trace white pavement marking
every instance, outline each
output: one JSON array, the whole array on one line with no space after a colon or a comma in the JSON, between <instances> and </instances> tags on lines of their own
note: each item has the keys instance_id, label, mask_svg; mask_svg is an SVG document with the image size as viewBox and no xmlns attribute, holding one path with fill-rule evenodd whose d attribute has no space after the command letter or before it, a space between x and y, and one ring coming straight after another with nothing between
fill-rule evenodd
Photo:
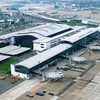
<instances>
[{"instance_id":1,"label":"white pavement marking","mask_svg":"<svg viewBox=\"0 0 100 100\"><path fill-rule=\"evenodd\" d=\"M54 96L51 100L57 100L59 97L58 96Z\"/></svg>"},{"instance_id":2,"label":"white pavement marking","mask_svg":"<svg viewBox=\"0 0 100 100\"><path fill-rule=\"evenodd\" d=\"M14 87L9 90L5 92L0 95L0 100L14 100L19 97L19 96L23 94L35 86L39 83L39 79L37 78L38 79L26 80L23 82Z\"/></svg>"}]
</instances>

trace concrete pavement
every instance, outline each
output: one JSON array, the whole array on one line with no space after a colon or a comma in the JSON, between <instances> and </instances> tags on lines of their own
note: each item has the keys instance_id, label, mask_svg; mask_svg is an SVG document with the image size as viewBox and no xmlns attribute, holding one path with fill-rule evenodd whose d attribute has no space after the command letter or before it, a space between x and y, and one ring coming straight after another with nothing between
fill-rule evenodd
<instances>
[{"instance_id":1,"label":"concrete pavement","mask_svg":"<svg viewBox=\"0 0 100 100\"><path fill-rule=\"evenodd\" d=\"M35 86L39 83L39 78L36 77L36 78L30 80L26 80L14 87L0 95L0 100L14 100L21 95L27 91Z\"/></svg>"}]
</instances>

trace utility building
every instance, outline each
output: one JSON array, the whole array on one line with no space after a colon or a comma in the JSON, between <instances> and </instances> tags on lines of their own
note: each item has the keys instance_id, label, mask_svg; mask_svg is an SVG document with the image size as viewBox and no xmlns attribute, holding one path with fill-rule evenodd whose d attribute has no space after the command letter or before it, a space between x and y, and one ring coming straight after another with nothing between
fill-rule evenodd
<instances>
[{"instance_id":1,"label":"utility building","mask_svg":"<svg viewBox=\"0 0 100 100\"><path fill-rule=\"evenodd\" d=\"M83 19L82 22L84 24L89 24L96 25L100 25L100 20L88 19Z\"/></svg>"}]
</instances>

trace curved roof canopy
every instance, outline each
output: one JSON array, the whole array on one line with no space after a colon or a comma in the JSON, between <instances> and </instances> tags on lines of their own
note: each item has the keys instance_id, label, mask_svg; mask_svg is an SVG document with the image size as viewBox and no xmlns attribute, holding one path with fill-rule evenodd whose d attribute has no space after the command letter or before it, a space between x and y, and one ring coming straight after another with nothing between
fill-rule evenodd
<instances>
[{"instance_id":1,"label":"curved roof canopy","mask_svg":"<svg viewBox=\"0 0 100 100\"><path fill-rule=\"evenodd\" d=\"M80 32L74 32L73 34L71 33L73 35L65 36L61 39L64 41L67 41L71 43L74 43L92 34L97 31L99 30L96 28L87 28L89 29L78 31Z\"/></svg>"},{"instance_id":2,"label":"curved roof canopy","mask_svg":"<svg viewBox=\"0 0 100 100\"><path fill-rule=\"evenodd\" d=\"M40 27L35 28L34 32L35 32L44 36L48 36L56 33L60 31L61 31L71 28L69 25L63 24L48 24L50 25L46 24L48 25L43 25Z\"/></svg>"},{"instance_id":3,"label":"curved roof canopy","mask_svg":"<svg viewBox=\"0 0 100 100\"><path fill-rule=\"evenodd\" d=\"M36 55L32 57L30 57L30 58L23 61L15 65L16 66L22 66L30 69L31 68L32 68L41 63L57 55L70 48L72 46L68 44L61 44L59 45L58 45L50 49Z\"/></svg>"},{"instance_id":4,"label":"curved roof canopy","mask_svg":"<svg viewBox=\"0 0 100 100\"><path fill-rule=\"evenodd\" d=\"M35 27L31 27L33 28L26 29L19 31L15 32L0 36L0 39L4 39L9 38L15 36L19 36L22 35L20 36L25 35L30 35L35 37L39 39L45 37L46 37L53 34L57 33L57 32L65 30L71 28L69 25L63 24L44 24L46 25L42 25Z\"/></svg>"}]
</instances>

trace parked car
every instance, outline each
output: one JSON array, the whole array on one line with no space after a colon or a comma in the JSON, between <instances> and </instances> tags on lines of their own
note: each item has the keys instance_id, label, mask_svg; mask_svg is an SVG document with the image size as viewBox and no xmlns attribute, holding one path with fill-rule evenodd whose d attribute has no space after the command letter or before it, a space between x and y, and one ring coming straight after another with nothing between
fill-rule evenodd
<instances>
[{"instance_id":1,"label":"parked car","mask_svg":"<svg viewBox=\"0 0 100 100\"><path fill-rule=\"evenodd\" d=\"M54 94L52 93L47 93L50 95L54 96Z\"/></svg>"},{"instance_id":2,"label":"parked car","mask_svg":"<svg viewBox=\"0 0 100 100\"><path fill-rule=\"evenodd\" d=\"M40 92L37 92L36 95L43 96L44 96L44 93Z\"/></svg>"},{"instance_id":3,"label":"parked car","mask_svg":"<svg viewBox=\"0 0 100 100\"><path fill-rule=\"evenodd\" d=\"M7 78L4 76L0 76L0 80L3 80Z\"/></svg>"},{"instance_id":4,"label":"parked car","mask_svg":"<svg viewBox=\"0 0 100 100\"><path fill-rule=\"evenodd\" d=\"M25 95L28 97L33 98L33 96L34 95L30 94Z\"/></svg>"},{"instance_id":5,"label":"parked car","mask_svg":"<svg viewBox=\"0 0 100 100\"><path fill-rule=\"evenodd\" d=\"M46 90L44 90L43 93L46 93Z\"/></svg>"},{"instance_id":6,"label":"parked car","mask_svg":"<svg viewBox=\"0 0 100 100\"><path fill-rule=\"evenodd\" d=\"M14 84L16 83L16 80L11 80L11 83Z\"/></svg>"}]
</instances>

